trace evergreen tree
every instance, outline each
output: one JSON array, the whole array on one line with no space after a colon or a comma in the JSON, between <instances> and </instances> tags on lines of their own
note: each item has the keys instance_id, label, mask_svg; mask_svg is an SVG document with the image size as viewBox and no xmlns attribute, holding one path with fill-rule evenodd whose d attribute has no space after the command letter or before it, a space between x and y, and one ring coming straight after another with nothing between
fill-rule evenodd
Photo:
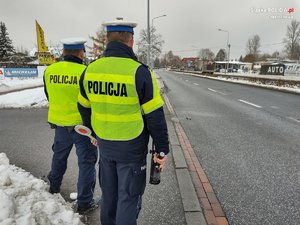
<instances>
[{"instance_id":1,"label":"evergreen tree","mask_svg":"<svg viewBox=\"0 0 300 225\"><path fill-rule=\"evenodd\" d=\"M215 58L216 61L225 61L226 57L227 59L226 54L226 50L224 49L220 49Z\"/></svg>"},{"instance_id":2,"label":"evergreen tree","mask_svg":"<svg viewBox=\"0 0 300 225\"><path fill-rule=\"evenodd\" d=\"M0 22L0 59L4 59L13 54L14 52L14 46L13 48L12 42L8 35L7 29L4 22Z\"/></svg>"}]
</instances>

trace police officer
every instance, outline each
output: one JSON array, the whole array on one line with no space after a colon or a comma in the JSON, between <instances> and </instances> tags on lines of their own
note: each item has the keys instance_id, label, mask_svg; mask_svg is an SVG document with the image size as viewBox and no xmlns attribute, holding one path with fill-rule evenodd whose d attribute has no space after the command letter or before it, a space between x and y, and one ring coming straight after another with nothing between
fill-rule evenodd
<instances>
[{"instance_id":1,"label":"police officer","mask_svg":"<svg viewBox=\"0 0 300 225\"><path fill-rule=\"evenodd\" d=\"M54 145L52 146L53 154L51 169L47 177L50 184L50 193L59 193L63 177L67 168L67 163L68 157L73 146L75 143L77 158L78 156L79 175L77 185L77 190L78 194L77 201L77 211L81 214L98 207L93 199L93 195L95 186L96 175L95 166L97 155L96 147L91 144L88 137L77 134L74 128L75 125L82 124L82 120L77 108L77 101L79 90L79 82L80 76L87 67L82 63L85 56L85 40L81 38L69 38L61 41L63 44L63 60L47 67L44 74L44 87L45 93L49 102L48 121L51 127L55 129Z\"/></svg>"},{"instance_id":2,"label":"police officer","mask_svg":"<svg viewBox=\"0 0 300 225\"><path fill-rule=\"evenodd\" d=\"M89 65L80 80L80 93L78 99L78 107L83 119L84 125L91 126L97 136L100 149L100 182L102 191L101 210L101 225L136 225L146 184L146 157L148 150L149 134L153 138L157 153L163 152L168 155L169 149L168 132L163 110L163 102L155 79L150 69L145 65L138 62L132 49L133 45L133 28L138 24L121 20L103 23L107 30L107 47L104 53L104 57L96 60ZM154 158L163 167L167 157L160 159Z\"/></svg>"}]
</instances>

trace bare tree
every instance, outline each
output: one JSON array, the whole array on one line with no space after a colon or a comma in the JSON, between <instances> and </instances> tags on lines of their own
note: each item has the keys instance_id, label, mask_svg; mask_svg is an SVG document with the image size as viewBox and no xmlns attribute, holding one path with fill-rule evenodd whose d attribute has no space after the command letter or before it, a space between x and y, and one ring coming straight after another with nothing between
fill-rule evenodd
<instances>
[{"instance_id":1,"label":"bare tree","mask_svg":"<svg viewBox=\"0 0 300 225\"><path fill-rule=\"evenodd\" d=\"M96 36L89 36L93 41L93 47L89 47L89 48L94 56L95 57L99 55L102 56L106 46L105 39L106 41L106 32L104 27L102 25L96 33Z\"/></svg>"},{"instance_id":2,"label":"bare tree","mask_svg":"<svg viewBox=\"0 0 300 225\"><path fill-rule=\"evenodd\" d=\"M170 51L164 55L161 61L161 63L163 67L180 68L183 64L183 63L180 57L176 55L174 55L172 51Z\"/></svg>"},{"instance_id":3,"label":"bare tree","mask_svg":"<svg viewBox=\"0 0 300 225\"><path fill-rule=\"evenodd\" d=\"M252 56L255 62L258 59L260 51L261 43L260 44L260 39L259 35L255 35L251 38L249 38L246 44L246 51L247 55L252 55Z\"/></svg>"},{"instance_id":4,"label":"bare tree","mask_svg":"<svg viewBox=\"0 0 300 225\"><path fill-rule=\"evenodd\" d=\"M164 42L162 39L162 37L160 34L156 34L156 28L152 26L150 29L150 44L151 42L150 51L150 62L154 62L154 59L158 57L161 53ZM145 29L141 30L139 39L137 43L138 49L137 53L138 55L139 60L145 63L146 63L147 55L147 50L148 42L147 35L147 31L148 30Z\"/></svg>"},{"instance_id":5,"label":"bare tree","mask_svg":"<svg viewBox=\"0 0 300 225\"><path fill-rule=\"evenodd\" d=\"M284 40L285 44L285 51L289 59L299 59L300 55L300 22L295 20L292 20L290 25L287 26L286 38Z\"/></svg>"},{"instance_id":6,"label":"bare tree","mask_svg":"<svg viewBox=\"0 0 300 225\"><path fill-rule=\"evenodd\" d=\"M204 48L200 49L200 50L198 54L200 60L213 60L214 58L214 54L210 49L206 48L205 49Z\"/></svg>"}]
</instances>

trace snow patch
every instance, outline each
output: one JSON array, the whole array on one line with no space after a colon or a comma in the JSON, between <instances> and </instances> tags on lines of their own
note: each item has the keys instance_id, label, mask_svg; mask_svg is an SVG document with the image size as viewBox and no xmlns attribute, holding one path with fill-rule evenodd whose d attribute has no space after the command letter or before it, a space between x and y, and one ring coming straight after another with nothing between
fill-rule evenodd
<instances>
[{"instance_id":1,"label":"snow patch","mask_svg":"<svg viewBox=\"0 0 300 225\"><path fill-rule=\"evenodd\" d=\"M48 192L48 185L43 181L34 177L29 173L20 168L9 164L9 160L5 153L0 153L0 224L3 225L9 224L24 225L43 224L52 225L82 225L78 214L73 212L70 203L65 202L65 201L60 194L55 194L53 195Z\"/></svg>"}]
</instances>

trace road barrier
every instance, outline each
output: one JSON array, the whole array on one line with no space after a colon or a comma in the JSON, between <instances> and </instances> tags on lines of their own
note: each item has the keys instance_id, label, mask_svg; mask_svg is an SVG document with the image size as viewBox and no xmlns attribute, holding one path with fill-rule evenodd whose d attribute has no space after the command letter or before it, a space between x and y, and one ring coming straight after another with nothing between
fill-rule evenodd
<instances>
[{"instance_id":1,"label":"road barrier","mask_svg":"<svg viewBox=\"0 0 300 225\"><path fill-rule=\"evenodd\" d=\"M296 88L300 88L300 76L289 76L269 75L249 74L237 74L229 73L225 74L221 73L203 73L200 71L177 70L176 70L170 70L172 71L191 74L192 75L201 76L203 77L222 78L234 80L243 80L248 81L252 83L258 83L267 85L291 87Z\"/></svg>"}]
</instances>

